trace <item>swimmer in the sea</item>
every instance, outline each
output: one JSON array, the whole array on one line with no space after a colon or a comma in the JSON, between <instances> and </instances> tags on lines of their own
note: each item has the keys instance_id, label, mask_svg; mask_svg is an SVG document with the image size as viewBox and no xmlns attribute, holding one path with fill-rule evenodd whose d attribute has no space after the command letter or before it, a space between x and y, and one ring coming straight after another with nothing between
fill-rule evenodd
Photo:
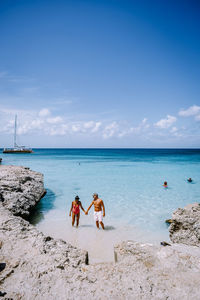
<instances>
[{"instance_id":1,"label":"swimmer in the sea","mask_svg":"<svg viewBox=\"0 0 200 300\"><path fill-rule=\"evenodd\" d=\"M192 182L192 178L188 178L187 180L188 182Z\"/></svg>"},{"instance_id":2,"label":"swimmer in the sea","mask_svg":"<svg viewBox=\"0 0 200 300\"><path fill-rule=\"evenodd\" d=\"M72 226L74 226L75 220L76 218L76 226L77 228L79 224L80 212L80 208L86 213L83 207L82 208L82 204L80 200L79 202L79 196L76 196L74 201L72 203L69 215L70 217L72 212Z\"/></svg>"},{"instance_id":3,"label":"swimmer in the sea","mask_svg":"<svg viewBox=\"0 0 200 300\"><path fill-rule=\"evenodd\" d=\"M163 185L166 189L168 186L167 181L165 181Z\"/></svg>"}]
</instances>

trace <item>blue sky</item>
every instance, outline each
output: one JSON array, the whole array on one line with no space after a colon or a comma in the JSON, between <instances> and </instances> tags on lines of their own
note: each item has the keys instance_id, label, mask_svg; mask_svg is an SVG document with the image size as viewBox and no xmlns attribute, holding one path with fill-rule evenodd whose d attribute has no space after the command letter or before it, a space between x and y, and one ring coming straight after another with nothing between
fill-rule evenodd
<instances>
[{"instance_id":1,"label":"blue sky","mask_svg":"<svg viewBox=\"0 0 200 300\"><path fill-rule=\"evenodd\" d=\"M14 115L18 114L18 142L35 147L200 147L200 1L144 1L108 0L104 1L30 0L0 0L0 147L11 146L13 129Z\"/></svg>"}]
</instances>

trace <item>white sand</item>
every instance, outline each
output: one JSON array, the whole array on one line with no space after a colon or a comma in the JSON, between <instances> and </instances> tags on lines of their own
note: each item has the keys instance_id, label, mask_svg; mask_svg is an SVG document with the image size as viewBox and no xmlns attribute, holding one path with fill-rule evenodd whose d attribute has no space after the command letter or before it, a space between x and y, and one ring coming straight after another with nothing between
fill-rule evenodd
<instances>
[{"instance_id":1,"label":"white sand","mask_svg":"<svg viewBox=\"0 0 200 300\"><path fill-rule=\"evenodd\" d=\"M61 211L57 210L53 210L45 215L45 219L42 220L37 226L40 231L55 238L60 238L68 242L77 247L88 251L89 255L89 260L90 264L93 263L106 262L110 262L114 260L114 250L113 252L114 245L126 240L132 240L142 242L147 242L155 244L159 243L163 240L168 240L168 233L165 237L153 234L148 232L144 232L135 227L131 226L126 226L122 224L117 224L107 217L104 218L105 230L100 229L98 230L93 219L93 211L89 212L89 216L85 216L82 212L81 214L79 227L77 228L71 226L71 218L65 213Z\"/></svg>"}]
</instances>

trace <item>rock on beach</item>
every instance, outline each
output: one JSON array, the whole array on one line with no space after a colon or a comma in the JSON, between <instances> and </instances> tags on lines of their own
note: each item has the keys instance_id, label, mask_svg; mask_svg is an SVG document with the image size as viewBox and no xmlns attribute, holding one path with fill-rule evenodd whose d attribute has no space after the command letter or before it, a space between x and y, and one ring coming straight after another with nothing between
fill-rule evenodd
<instances>
[{"instance_id":1,"label":"rock on beach","mask_svg":"<svg viewBox=\"0 0 200 300\"><path fill-rule=\"evenodd\" d=\"M189 245L200 246L200 204L196 203L188 205L187 206L183 208L179 208L173 213L171 221L171 224L169 228L170 236L171 241L175 243L181 243Z\"/></svg>"},{"instance_id":2,"label":"rock on beach","mask_svg":"<svg viewBox=\"0 0 200 300\"><path fill-rule=\"evenodd\" d=\"M43 175L40 173L32 171L29 168L17 166L6 166L2 165L0 168L0 200L3 206L9 210L15 215L19 216L26 217L30 214L31 209L34 208L38 201L44 196L45 192L43 180Z\"/></svg>"}]
</instances>

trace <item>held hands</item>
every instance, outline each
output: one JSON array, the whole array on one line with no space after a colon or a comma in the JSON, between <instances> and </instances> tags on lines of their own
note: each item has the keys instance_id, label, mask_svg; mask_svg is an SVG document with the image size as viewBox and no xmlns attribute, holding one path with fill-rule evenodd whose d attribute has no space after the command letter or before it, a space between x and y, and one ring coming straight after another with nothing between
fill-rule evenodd
<instances>
[{"instance_id":1,"label":"held hands","mask_svg":"<svg viewBox=\"0 0 200 300\"><path fill-rule=\"evenodd\" d=\"M88 211L87 212L86 210L85 215L88 215Z\"/></svg>"}]
</instances>

